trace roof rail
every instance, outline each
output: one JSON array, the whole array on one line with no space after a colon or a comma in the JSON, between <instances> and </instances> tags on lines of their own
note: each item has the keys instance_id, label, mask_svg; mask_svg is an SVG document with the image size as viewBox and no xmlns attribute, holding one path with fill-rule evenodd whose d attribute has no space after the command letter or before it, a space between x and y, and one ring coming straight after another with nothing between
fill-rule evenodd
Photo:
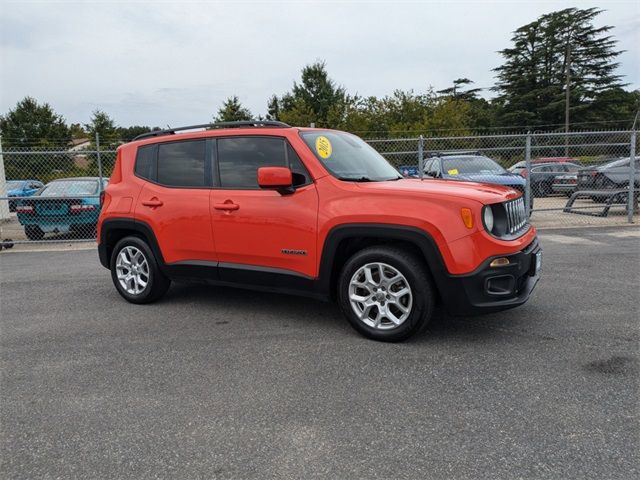
<instances>
[{"instance_id":1,"label":"roof rail","mask_svg":"<svg viewBox=\"0 0 640 480\"><path fill-rule=\"evenodd\" d=\"M481 152L477 150L460 150L456 151L453 150L449 151L443 151L441 152L435 151L427 153L429 157L441 157L445 156L464 155L481 155Z\"/></svg>"},{"instance_id":2,"label":"roof rail","mask_svg":"<svg viewBox=\"0 0 640 480\"><path fill-rule=\"evenodd\" d=\"M204 124L187 126L153 131L136 136L133 141L141 140L142 139L175 134L176 132L189 130L200 129L233 128L287 128L291 128L291 126L285 123L277 121L261 120L249 120L247 121L237 121L219 122Z\"/></svg>"}]
</instances>

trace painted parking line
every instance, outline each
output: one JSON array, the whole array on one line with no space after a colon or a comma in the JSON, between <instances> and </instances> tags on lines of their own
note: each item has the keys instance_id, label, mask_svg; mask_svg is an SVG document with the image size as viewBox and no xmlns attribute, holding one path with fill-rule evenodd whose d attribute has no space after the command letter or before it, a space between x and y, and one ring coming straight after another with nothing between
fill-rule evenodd
<instances>
[{"instance_id":1,"label":"painted parking line","mask_svg":"<svg viewBox=\"0 0 640 480\"><path fill-rule=\"evenodd\" d=\"M640 229L632 229L634 230L629 229L631 230L626 230L611 232L610 232L606 235L609 236L617 238L640 238ZM601 235L603 234L598 234Z\"/></svg>"},{"instance_id":2,"label":"painted parking line","mask_svg":"<svg viewBox=\"0 0 640 480\"><path fill-rule=\"evenodd\" d=\"M574 245L603 245L603 243L598 241L593 240L581 237L555 234L545 234L540 236L542 242L548 242L548 241L561 244Z\"/></svg>"}]
</instances>

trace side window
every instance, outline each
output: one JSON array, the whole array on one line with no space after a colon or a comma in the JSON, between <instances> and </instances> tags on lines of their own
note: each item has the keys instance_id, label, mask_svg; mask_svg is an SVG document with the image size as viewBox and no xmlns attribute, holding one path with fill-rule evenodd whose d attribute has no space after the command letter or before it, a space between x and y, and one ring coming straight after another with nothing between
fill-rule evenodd
<instances>
[{"instance_id":1,"label":"side window","mask_svg":"<svg viewBox=\"0 0 640 480\"><path fill-rule=\"evenodd\" d=\"M206 185L205 174L205 140L179 141L178 142L164 143L158 145L157 173L157 182L163 185L169 186L188 187L202 187Z\"/></svg>"},{"instance_id":2,"label":"side window","mask_svg":"<svg viewBox=\"0 0 640 480\"><path fill-rule=\"evenodd\" d=\"M264 137L230 137L217 139L218 151L217 157L221 188L236 188L257 189L257 169L266 166L286 166L285 143L282 138Z\"/></svg>"},{"instance_id":3,"label":"side window","mask_svg":"<svg viewBox=\"0 0 640 480\"><path fill-rule=\"evenodd\" d=\"M309 174L303 164L301 160L293 148L287 142L287 157L290 169L291 169L293 177L293 185L297 186L305 185L312 182Z\"/></svg>"},{"instance_id":4,"label":"side window","mask_svg":"<svg viewBox=\"0 0 640 480\"><path fill-rule=\"evenodd\" d=\"M136 156L135 169L135 174L140 177L146 179L151 179L151 171L152 165L155 159L156 145L146 145L138 148Z\"/></svg>"}]
</instances>

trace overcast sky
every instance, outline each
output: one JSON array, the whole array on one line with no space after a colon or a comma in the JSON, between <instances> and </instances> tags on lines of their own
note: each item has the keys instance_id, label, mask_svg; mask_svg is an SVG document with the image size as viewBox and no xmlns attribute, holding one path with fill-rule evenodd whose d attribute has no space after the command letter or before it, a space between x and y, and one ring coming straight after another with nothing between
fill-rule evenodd
<instances>
[{"instance_id":1,"label":"overcast sky","mask_svg":"<svg viewBox=\"0 0 640 480\"><path fill-rule=\"evenodd\" d=\"M108 112L120 126L141 125L174 126L209 122L224 99L235 93L255 115L265 114L268 96L289 90L303 66L317 59L325 60L331 77L354 94L383 96L398 88L424 92L430 85L441 90L458 77L469 77L480 87L490 87L494 81L491 69L502 63L497 51L508 46L512 31L546 13L571 6L606 8L596 23L616 26L613 32L626 52L620 56L620 71L632 88L640 88L640 1L550 1L346 2L134 2L95 2L15 1L0 0L0 112L5 113L27 94L48 103L69 122L87 122L95 108Z\"/></svg>"}]
</instances>

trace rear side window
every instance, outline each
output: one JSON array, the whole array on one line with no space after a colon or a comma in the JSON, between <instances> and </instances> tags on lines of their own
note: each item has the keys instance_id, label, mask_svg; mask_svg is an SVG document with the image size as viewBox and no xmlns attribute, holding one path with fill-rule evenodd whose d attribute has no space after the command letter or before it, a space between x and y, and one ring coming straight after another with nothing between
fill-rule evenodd
<instances>
[{"instance_id":1,"label":"rear side window","mask_svg":"<svg viewBox=\"0 0 640 480\"><path fill-rule=\"evenodd\" d=\"M155 145L146 145L138 148L136 157L135 168L135 174L140 177L146 179L151 179L151 173L152 165L154 161L155 157L156 147Z\"/></svg>"},{"instance_id":2,"label":"rear side window","mask_svg":"<svg viewBox=\"0 0 640 480\"><path fill-rule=\"evenodd\" d=\"M195 140L158 144L157 173L157 182L163 185L169 186L186 187L202 187L206 185L205 172L205 140Z\"/></svg>"},{"instance_id":3,"label":"rear side window","mask_svg":"<svg viewBox=\"0 0 640 480\"><path fill-rule=\"evenodd\" d=\"M258 188L257 179L257 169L266 166L286 166L285 143L283 139L270 137L231 137L219 139L217 143L218 147L218 156L217 156L221 188Z\"/></svg>"}]
</instances>

